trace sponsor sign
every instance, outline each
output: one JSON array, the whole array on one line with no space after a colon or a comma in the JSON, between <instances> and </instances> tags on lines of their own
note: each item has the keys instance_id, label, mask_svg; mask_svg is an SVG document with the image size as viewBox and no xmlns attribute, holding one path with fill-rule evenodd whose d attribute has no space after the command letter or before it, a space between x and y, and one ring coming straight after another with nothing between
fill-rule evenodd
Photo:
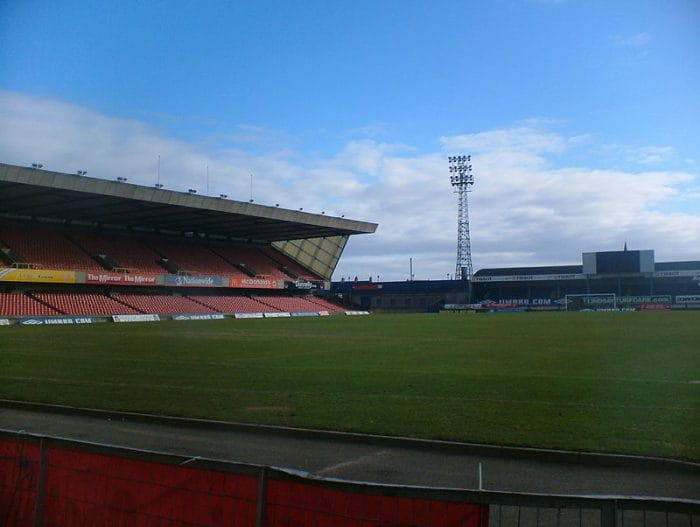
<instances>
[{"instance_id":1,"label":"sponsor sign","mask_svg":"<svg viewBox=\"0 0 700 527\"><path fill-rule=\"evenodd\" d=\"M677 295L676 298L676 303L700 303L700 295Z\"/></svg>"},{"instance_id":2,"label":"sponsor sign","mask_svg":"<svg viewBox=\"0 0 700 527\"><path fill-rule=\"evenodd\" d=\"M314 317L319 316L319 312L293 312L292 311L291 316L296 317Z\"/></svg>"},{"instance_id":3,"label":"sponsor sign","mask_svg":"<svg viewBox=\"0 0 700 527\"><path fill-rule=\"evenodd\" d=\"M572 280L578 280L585 279L586 275L579 273L573 274L564 274L530 275L515 275L493 276L472 276L472 282L503 282L526 281L549 281Z\"/></svg>"},{"instance_id":4,"label":"sponsor sign","mask_svg":"<svg viewBox=\"0 0 700 527\"><path fill-rule=\"evenodd\" d=\"M497 303L482 303L482 307L490 309L511 310L518 308L524 307L519 305L510 303L502 303L504 302Z\"/></svg>"},{"instance_id":5,"label":"sponsor sign","mask_svg":"<svg viewBox=\"0 0 700 527\"><path fill-rule=\"evenodd\" d=\"M172 315L172 320L182 321L197 320L219 320L224 319L224 314L193 314L189 315L185 314Z\"/></svg>"},{"instance_id":6,"label":"sponsor sign","mask_svg":"<svg viewBox=\"0 0 700 527\"><path fill-rule=\"evenodd\" d=\"M636 308L632 307L619 307L617 308L603 308L585 309L580 311L584 312L582 311L597 312L633 312L637 310Z\"/></svg>"},{"instance_id":7,"label":"sponsor sign","mask_svg":"<svg viewBox=\"0 0 700 527\"><path fill-rule=\"evenodd\" d=\"M641 304L640 309L641 310L657 311L662 310L670 310L671 308L669 304L660 304L644 303L646 304Z\"/></svg>"},{"instance_id":8,"label":"sponsor sign","mask_svg":"<svg viewBox=\"0 0 700 527\"><path fill-rule=\"evenodd\" d=\"M10 324L10 320L8 319L0 319L0 326L9 326Z\"/></svg>"},{"instance_id":9,"label":"sponsor sign","mask_svg":"<svg viewBox=\"0 0 700 527\"><path fill-rule=\"evenodd\" d=\"M520 298L515 299L511 299L501 300L501 303L505 304L522 305L541 305L539 306L552 304L552 300L548 298L538 298L532 299Z\"/></svg>"},{"instance_id":10,"label":"sponsor sign","mask_svg":"<svg viewBox=\"0 0 700 527\"><path fill-rule=\"evenodd\" d=\"M612 295L604 295L581 296L579 298L582 303L588 305L630 305L653 304L671 304L671 295L630 296L621 296L615 297ZM570 304L573 301L569 300Z\"/></svg>"},{"instance_id":11,"label":"sponsor sign","mask_svg":"<svg viewBox=\"0 0 700 527\"><path fill-rule=\"evenodd\" d=\"M264 318L282 318L291 317L290 313L286 312L268 312L264 313Z\"/></svg>"},{"instance_id":12,"label":"sponsor sign","mask_svg":"<svg viewBox=\"0 0 700 527\"><path fill-rule=\"evenodd\" d=\"M345 314L349 316L354 316L367 315L371 314L367 311L356 311L352 310L354 311L345 311Z\"/></svg>"},{"instance_id":13,"label":"sponsor sign","mask_svg":"<svg viewBox=\"0 0 700 527\"><path fill-rule=\"evenodd\" d=\"M129 315L113 315L112 318L114 322L119 323L144 322L149 322L160 321L160 316L156 314L133 314Z\"/></svg>"},{"instance_id":14,"label":"sponsor sign","mask_svg":"<svg viewBox=\"0 0 700 527\"><path fill-rule=\"evenodd\" d=\"M294 286L298 289L311 289L316 288L316 285L308 281L304 280L298 280L294 282L293 281Z\"/></svg>"},{"instance_id":15,"label":"sponsor sign","mask_svg":"<svg viewBox=\"0 0 700 527\"><path fill-rule=\"evenodd\" d=\"M24 318L20 319L20 325L56 325L79 324L90 324L96 321L91 317L34 317L32 318Z\"/></svg>"},{"instance_id":16,"label":"sponsor sign","mask_svg":"<svg viewBox=\"0 0 700 527\"><path fill-rule=\"evenodd\" d=\"M200 287L223 287L227 285L227 280L225 277L217 276L193 275L164 275L164 285L177 286Z\"/></svg>"},{"instance_id":17,"label":"sponsor sign","mask_svg":"<svg viewBox=\"0 0 700 527\"><path fill-rule=\"evenodd\" d=\"M246 288L269 289L276 289L281 288L279 281L266 278L254 278L250 277L240 278L231 277L229 281L229 287L236 288Z\"/></svg>"},{"instance_id":18,"label":"sponsor sign","mask_svg":"<svg viewBox=\"0 0 700 527\"><path fill-rule=\"evenodd\" d=\"M234 313L234 318L239 319L258 319L263 318L263 313L236 313L235 315Z\"/></svg>"},{"instance_id":19,"label":"sponsor sign","mask_svg":"<svg viewBox=\"0 0 700 527\"><path fill-rule=\"evenodd\" d=\"M617 297L618 304L671 304L671 295L653 295L651 296L621 296Z\"/></svg>"},{"instance_id":20,"label":"sponsor sign","mask_svg":"<svg viewBox=\"0 0 700 527\"><path fill-rule=\"evenodd\" d=\"M480 308L483 306L480 304L445 304L443 308L445 310L459 311L462 310L471 310Z\"/></svg>"},{"instance_id":21,"label":"sponsor sign","mask_svg":"<svg viewBox=\"0 0 700 527\"><path fill-rule=\"evenodd\" d=\"M655 271L653 274L654 277L668 278L671 277L695 277L700 276L700 270L689 270L667 271Z\"/></svg>"},{"instance_id":22,"label":"sponsor sign","mask_svg":"<svg viewBox=\"0 0 700 527\"><path fill-rule=\"evenodd\" d=\"M0 269L0 281L19 282L37 282L60 283L76 283L76 273L73 271L68 271L44 269L40 270L34 269L21 269L8 268L4 269Z\"/></svg>"},{"instance_id":23,"label":"sponsor sign","mask_svg":"<svg viewBox=\"0 0 700 527\"><path fill-rule=\"evenodd\" d=\"M330 313L327 311L319 311L319 316L330 316Z\"/></svg>"},{"instance_id":24,"label":"sponsor sign","mask_svg":"<svg viewBox=\"0 0 700 527\"><path fill-rule=\"evenodd\" d=\"M352 290L365 291L374 290L378 290L383 288L383 284L359 284L357 285L352 286Z\"/></svg>"},{"instance_id":25,"label":"sponsor sign","mask_svg":"<svg viewBox=\"0 0 700 527\"><path fill-rule=\"evenodd\" d=\"M87 271L85 274L85 282L92 284L130 285L155 285L157 282L157 275L123 273L95 272Z\"/></svg>"}]
</instances>

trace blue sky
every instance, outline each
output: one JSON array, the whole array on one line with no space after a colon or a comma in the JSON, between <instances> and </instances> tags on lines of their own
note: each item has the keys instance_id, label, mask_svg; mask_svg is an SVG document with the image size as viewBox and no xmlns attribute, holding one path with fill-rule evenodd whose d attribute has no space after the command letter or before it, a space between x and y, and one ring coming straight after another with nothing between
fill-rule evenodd
<instances>
[{"instance_id":1,"label":"blue sky","mask_svg":"<svg viewBox=\"0 0 700 527\"><path fill-rule=\"evenodd\" d=\"M537 1L533 0L474 2L433 1L275 2L94 2L6 0L0 4L0 116L0 156L5 162L26 163L29 155L58 170L86 169L96 177L113 177L115 169L131 175L133 181L149 184L157 154L163 157L164 176L172 188L189 185L209 166L213 188L242 199L249 172L255 172L259 201L298 200L286 205L307 210L341 208L339 212L381 224L379 233L351 242L337 275L376 274L401 279L409 256L425 265L416 278L440 278L453 269L456 229L445 158L454 153L474 153L475 169L472 233L475 266L578 263L581 251L614 249L626 239L637 248L657 248L657 259L700 259L700 152L700 1ZM599 189L585 187L587 204L567 204L566 191L584 181ZM607 194L612 191L631 216L617 217ZM560 228L578 221L593 227L593 232Z\"/></svg>"}]
</instances>

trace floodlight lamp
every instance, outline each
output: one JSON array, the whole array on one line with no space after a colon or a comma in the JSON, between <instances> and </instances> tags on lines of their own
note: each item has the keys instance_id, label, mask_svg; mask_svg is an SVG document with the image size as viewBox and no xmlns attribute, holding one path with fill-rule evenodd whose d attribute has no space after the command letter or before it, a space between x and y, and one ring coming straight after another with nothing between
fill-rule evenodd
<instances>
[{"instance_id":1,"label":"floodlight lamp","mask_svg":"<svg viewBox=\"0 0 700 527\"><path fill-rule=\"evenodd\" d=\"M220 194L220 196L219 197L223 199L227 199L225 198L229 197L225 194Z\"/></svg>"},{"instance_id":2,"label":"floodlight lamp","mask_svg":"<svg viewBox=\"0 0 700 527\"><path fill-rule=\"evenodd\" d=\"M197 192L197 190L195 189L188 189L188 192L192 194L196 194Z\"/></svg>"},{"instance_id":3,"label":"floodlight lamp","mask_svg":"<svg viewBox=\"0 0 700 527\"><path fill-rule=\"evenodd\" d=\"M278 207L280 206L279 203L276 203L275 206Z\"/></svg>"},{"instance_id":4,"label":"floodlight lamp","mask_svg":"<svg viewBox=\"0 0 700 527\"><path fill-rule=\"evenodd\" d=\"M155 187L159 189L163 188L163 184L157 183L156 182Z\"/></svg>"}]
</instances>

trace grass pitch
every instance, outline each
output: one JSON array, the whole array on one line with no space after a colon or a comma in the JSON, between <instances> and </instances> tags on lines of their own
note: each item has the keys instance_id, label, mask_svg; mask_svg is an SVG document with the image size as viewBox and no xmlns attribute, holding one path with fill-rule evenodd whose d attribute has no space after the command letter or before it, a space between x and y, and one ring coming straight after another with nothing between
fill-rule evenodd
<instances>
[{"instance_id":1,"label":"grass pitch","mask_svg":"<svg viewBox=\"0 0 700 527\"><path fill-rule=\"evenodd\" d=\"M648 312L644 313L527 313L482 315L440 314L178 322L50 327L0 327L0 397L88 407L339 430L501 444L628 453L700 460L700 312Z\"/></svg>"}]
</instances>

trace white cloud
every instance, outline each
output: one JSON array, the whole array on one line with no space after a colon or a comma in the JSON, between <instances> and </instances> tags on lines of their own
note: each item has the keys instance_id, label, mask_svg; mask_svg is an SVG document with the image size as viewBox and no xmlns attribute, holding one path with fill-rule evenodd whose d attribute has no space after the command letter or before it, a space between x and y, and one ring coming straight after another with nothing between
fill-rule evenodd
<instances>
[{"instance_id":1,"label":"white cloud","mask_svg":"<svg viewBox=\"0 0 700 527\"><path fill-rule=\"evenodd\" d=\"M622 36L624 35L616 35L610 38L611 42L614 46L627 47L640 47L644 46L648 44L652 41L652 35L647 32L642 32L632 35Z\"/></svg>"},{"instance_id":2,"label":"white cloud","mask_svg":"<svg viewBox=\"0 0 700 527\"><path fill-rule=\"evenodd\" d=\"M209 167L209 194L227 193L231 199L248 200L250 191L250 173L254 174L253 194L256 202L350 217L380 223L377 234L352 237L335 275L399 279L408 277L408 259L413 257L415 278L439 279L454 271L456 252L456 202L450 186L446 156L471 152L476 182L469 199L474 268L579 263L581 251L620 249L626 239L631 248L655 248L658 260L699 259L700 213L696 202L689 202L685 191L698 188L698 179L692 173L657 170L607 170L561 165L568 148L580 148L582 139L545 131L536 121L502 129L439 138L439 151L419 153L405 146L368 139L348 142L339 152L327 157L296 152L284 142L284 134L257 127L236 128L237 132L248 132L271 149L263 154L218 140L190 143L167 136L143 122L109 117L89 109L58 101L0 91L0 161L23 165L41 161L46 168L69 172L84 168L91 176L112 179L123 175L136 184L154 185L158 153L161 157L161 181L170 190L205 189L205 166ZM640 154L667 156L675 154L666 147L644 147ZM617 149L623 161L634 149Z\"/></svg>"},{"instance_id":3,"label":"white cloud","mask_svg":"<svg viewBox=\"0 0 700 527\"><path fill-rule=\"evenodd\" d=\"M606 145L604 148L605 154L626 162L642 165L657 165L670 159L675 153L674 149L669 146L650 146L636 147L625 145Z\"/></svg>"}]
</instances>

